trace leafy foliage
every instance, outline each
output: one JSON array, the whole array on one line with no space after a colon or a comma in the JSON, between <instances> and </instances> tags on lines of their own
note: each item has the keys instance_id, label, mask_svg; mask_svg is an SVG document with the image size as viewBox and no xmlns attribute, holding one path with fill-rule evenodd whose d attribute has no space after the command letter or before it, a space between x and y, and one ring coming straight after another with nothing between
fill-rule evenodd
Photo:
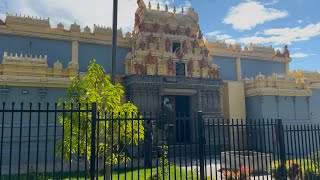
<instances>
[{"instance_id":1,"label":"leafy foliage","mask_svg":"<svg viewBox=\"0 0 320 180\"><path fill-rule=\"evenodd\" d=\"M64 160L74 161L77 153L88 161L91 155L92 119L91 104L96 102L97 112L97 118L104 121L97 121L96 133L97 131L96 139L97 153L98 157L105 159L108 164L115 164L125 162L125 145L132 144L137 145L139 141L144 140L144 130L142 117L138 116L138 108L133 104L129 102L125 103L121 102L124 92L123 87L119 84L113 85L110 81L110 77L106 75L103 67L98 65L94 59L88 69L88 74L83 77L73 77L70 85L67 91L66 98L60 99L59 104L66 110L77 110L73 112L64 112L59 117L59 123L63 128L63 138L58 143L57 149L58 155L62 156Z\"/></svg>"}]
</instances>

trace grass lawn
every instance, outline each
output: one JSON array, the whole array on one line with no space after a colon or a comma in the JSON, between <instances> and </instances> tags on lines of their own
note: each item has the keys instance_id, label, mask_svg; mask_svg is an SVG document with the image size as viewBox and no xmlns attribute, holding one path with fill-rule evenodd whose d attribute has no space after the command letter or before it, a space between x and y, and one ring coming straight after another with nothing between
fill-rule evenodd
<instances>
[{"instance_id":1,"label":"grass lawn","mask_svg":"<svg viewBox=\"0 0 320 180\"><path fill-rule=\"evenodd\" d=\"M153 175L157 173L157 168L154 168L150 169L136 169L132 171L131 172L128 168L126 173L124 169L121 169L117 172L113 172L113 179L116 180L133 180L147 180L151 175L152 172L152 176ZM182 168L181 171L179 166L171 166L170 169L170 178L169 175L165 175L165 179L168 180L174 179L188 179L192 180L195 179L199 179L200 177L197 178L197 176L195 172L187 171ZM25 180L27 179L26 175L20 175L20 179L17 175L12 175L10 180L17 180L15 179ZM63 174L63 178L61 178L66 180L69 179L69 173L64 172ZM9 180L9 176L3 176L2 175L1 180ZM84 180L84 174L82 171L79 178L80 180ZM72 178L70 179L77 179L77 175L76 173L72 173ZM30 174L28 179L35 179L35 174ZM39 180L40 180L44 179L43 174L38 174ZM61 174L57 173L55 176L56 178L54 179L60 179L61 175ZM48 180L52 178L52 174L47 174L47 178ZM99 175L99 180L103 180L104 176L102 174L100 177ZM160 167L158 167L158 171L160 174ZM187 178L186 177L186 172L187 174Z\"/></svg>"}]
</instances>

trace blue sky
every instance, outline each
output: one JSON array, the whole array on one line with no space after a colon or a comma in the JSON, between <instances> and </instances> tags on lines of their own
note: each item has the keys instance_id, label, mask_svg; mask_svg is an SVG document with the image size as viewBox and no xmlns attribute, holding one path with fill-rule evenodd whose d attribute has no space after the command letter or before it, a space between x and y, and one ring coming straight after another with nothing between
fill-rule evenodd
<instances>
[{"instance_id":1,"label":"blue sky","mask_svg":"<svg viewBox=\"0 0 320 180\"><path fill-rule=\"evenodd\" d=\"M245 45L250 43L272 45L273 47L282 49L285 44L289 45L293 61L290 65L290 69L320 70L320 18L319 14L320 0L190 0L190 2L185 0L151 0L153 7L159 2L163 10L166 3L171 7L176 6L180 9L182 6L187 7L191 6L199 13L200 21L200 25L206 38L224 40L228 43L238 43ZM72 23L77 22L83 28L87 25L92 28L93 24L97 24L111 26L112 22L112 0L11 0L0 0L0 18L4 19L5 12L26 14L33 16L50 17L52 26L55 27L57 23L62 22L67 27ZM119 26L125 31L131 31L133 27L134 13L137 7L136 0L119 0ZM146 4L149 1L145 0Z\"/></svg>"}]
</instances>

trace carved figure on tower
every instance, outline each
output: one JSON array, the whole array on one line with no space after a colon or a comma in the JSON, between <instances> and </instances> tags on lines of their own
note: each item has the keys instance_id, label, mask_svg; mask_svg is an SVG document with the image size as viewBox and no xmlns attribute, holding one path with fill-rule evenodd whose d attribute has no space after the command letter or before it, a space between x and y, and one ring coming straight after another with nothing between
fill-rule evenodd
<instances>
[{"instance_id":1,"label":"carved figure on tower","mask_svg":"<svg viewBox=\"0 0 320 180\"><path fill-rule=\"evenodd\" d=\"M148 44L153 43L155 43L155 36L154 38L153 34L152 32L148 38Z\"/></svg>"},{"instance_id":2,"label":"carved figure on tower","mask_svg":"<svg viewBox=\"0 0 320 180\"><path fill-rule=\"evenodd\" d=\"M170 52L171 48L171 42L169 38L167 38L165 42L165 50L166 52Z\"/></svg>"},{"instance_id":3,"label":"carved figure on tower","mask_svg":"<svg viewBox=\"0 0 320 180\"><path fill-rule=\"evenodd\" d=\"M160 27L161 26L157 23L156 22L153 26L153 32L156 33L157 33Z\"/></svg>"},{"instance_id":4,"label":"carved figure on tower","mask_svg":"<svg viewBox=\"0 0 320 180\"><path fill-rule=\"evenodd\" d=\"M179 24L176 29L176 33L177 35L181 35L182 33L180 26Z\"/></svg>"},{"instance_id":5,"label":"carved figure on tower","mask_svg":"<svg viewBox=\"0 0 320 180\"><path fill-rule=\"evenodd\" d=\"M164 29L165 34L170 34L171 30L170 26L168 25L170 24L166 24L164 28Z\"/></svg>"},{"instance_id":6,"label":"carved figure on tower","mask_svg":"<svg viewBox=\"0 0 320 180\"><path fill-rule=\"evenodd\" d=\"M183 58L184 54L181 48L182 47L180 47L176 49L175 52L176 57L181 60Z\"/></svg>"},{"instance_id":7,"label":"carved figure on tower","mask_svg":"<svg viewBox=\"0 0 320 180\"><path fill-rule=\"evenodd\" d=\"M155 59L152 55L151 50L147 56L147 64L151 64L151 65L155 64Z\"/></svg>"},{"instance_id":8,"label":"carved figure on tower","mask_svg":"<svg viewBox=\"0 0 320 180\"><path fill-rule=\"evenodd\" d=\"M145 50L146 44L142 39L139 44L139 50L140 48L143 52Z\"/></svg>"},{"instance_id":9,"label":"carved figure on tower","mask_svg":"<svg viewBox=\"0 0 320 180\"><path fill-rule=\"evenodd\" d=\"M185 35L189 37L191 36L191 31L190 27L188 27L185 32Z\"/></svg>"},{"instance_id":10,"label":"carved figure on tower","mask_svg":"<svg viewBox=\"0 0 320 180\"><path fill-rule=\"evenodd\" d=\"M286 57L290 58L290 50L289 52L288 47L286 44L284 47L283 53L284 57Z\"/></svg>"},{"instance_id":11,"label":"carved figure on tower","mask_svg":"<svg viewBox=\"0 0 320 180\"><path fill-rule=\"evenodd\" d=\"M195 38L193 42L192 43L192 47L194 48L198 48L199 46L199 44L196 38Z\"/></svg>"},{"instance_id":12,"label":"carved figure on tower","mask_svg":"<svg viewBox=\"0 0 320 180\"><path fill-rule=\"evenodd\" d=\"M187 42L185 39L182 44L182 48L183 54L188 54L188 49Z\"/></svg>"},{"instance_id":13,"label":"carved figure on tower","mask_svg":"<svg viewBox=\"0 0 320 180\"><path fill-rule=\"evenodd\" d=\"M135 64L134 65L135 73L141 75L145 74L145 66L141 63L137 63Z\"/></svg>"},{"instance_id":14,"label":"carved figure on tower","mask_svg":"<svg viewBox=\"0 0 320 180\"><path fill-rule=\"evenodd\" d=\"M190 59L187 65L187 68L188 76L193 77L194 67L194 63L192 58L191 61Z\"/></svg>"},{"instance_id":15,"label":"carved figure on tower","mask_svg":"<svg viewBox=\"0 0 320 180\"><path fill-rule=\"evenodd\" d=\"M199 68L201 69L209 67L208 66L208 65L207 61L205 57L203 57L202 60L199 61Z\"/></svg>"},{"instance_id":16,"label":"carved figure on tower","mask_svg":"<svg viewBox=\"0 0 320 180\"><path fill-rule=\"evenodd\" d=\"M172 58L171 57L167 60L168 74L169 75L174 75L175 73L175 65Z\"/></svg>"},{"instance_id":17,"label":"carved figure on tower","mask_svg":"<svg viewBox=\"0 0 320 180\"><path fill-rule=\"evenodd\" d=\"M141 22L141 25L140 23L139 28L140 32L147 32L148 31L144 23L145 22Z\"/></svg>"}]
</instances>

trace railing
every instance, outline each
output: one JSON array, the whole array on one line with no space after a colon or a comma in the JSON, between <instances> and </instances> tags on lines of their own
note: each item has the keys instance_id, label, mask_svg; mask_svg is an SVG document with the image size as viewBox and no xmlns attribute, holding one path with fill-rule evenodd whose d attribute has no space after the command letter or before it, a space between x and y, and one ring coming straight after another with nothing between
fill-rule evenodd
<instances>
[{"instance_id":1,"label":"railing","mask_svg":"<svg viewBox=\"0 0 320 180\"><path fill-rule=\"evenodd\" d=\"M167 115L160 113L141 113L135 114L98 112L96 104L75 105L69 104L54 105L44 104L7 104L3 103L0 110L0 179L127 179L247 179L251 178L264 179L319 179L320 158L319 154L320 142L320 129L319 124L298 124L284 125L285 120L228 120L208 118L203 118L202 113Z\"/></svg>"}]
</instances>

